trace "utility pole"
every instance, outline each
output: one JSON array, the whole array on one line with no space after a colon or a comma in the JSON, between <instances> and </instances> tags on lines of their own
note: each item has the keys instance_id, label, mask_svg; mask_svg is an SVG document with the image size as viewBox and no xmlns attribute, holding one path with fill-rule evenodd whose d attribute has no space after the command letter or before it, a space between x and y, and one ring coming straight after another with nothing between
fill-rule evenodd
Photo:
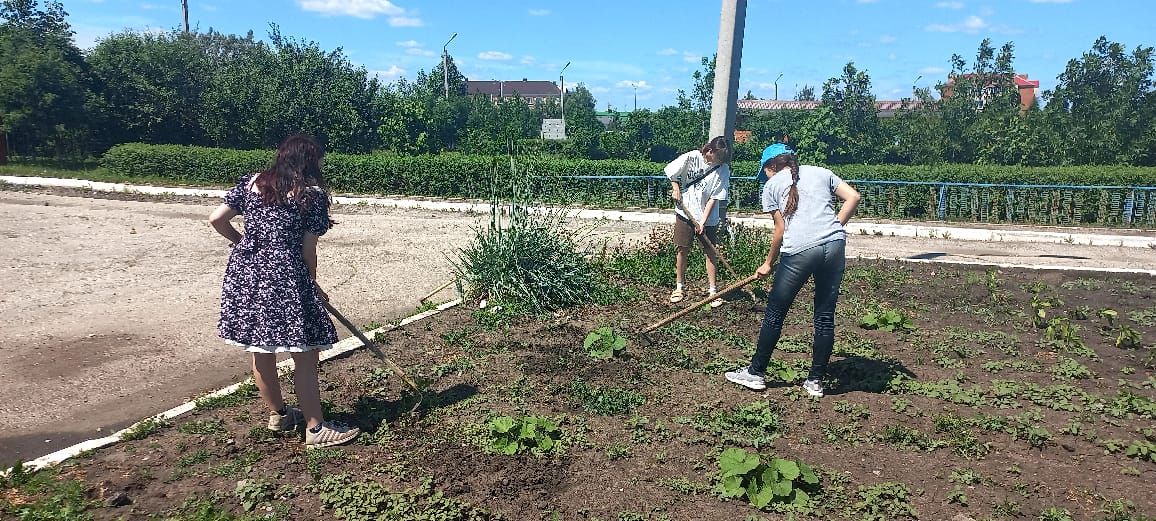
<instances>
[{"instance_id":1,"label":"utility pole","mask_svg":"<svg viewBox=\"0 0 1156 521\"><path fill-rule=\"evenodd\" d=\"M634 91L634 110L636 113L637 109L637 84L636 81L633 85Z\"/></svg>"},{"instance_id":2,"label":"utility pole","mask_svg":"<svg viewBox=\"0 0 1156 521\"><path fill-rule=\"evenodd\" d=\"M784 73L780 73L776 78L774 81L774 99L777 100L779 99L778 84L779 78L780 80Z\"/></svg>"},{"instance_id":3,"label":"utility pole","mask_svg":"<svg viewBox=\"0 0 1156 521\"><path fill-rule=\"evenodd\" d=\"M448 45L456 38L457 34L456 32L451 35L449 40L443 45L443 79L445 98L449 98L448 73Z\"/></svg>"},{"instance_id":4,"label":"utility pole","mask_svg":"<svg viewBox=\"0 0 1156 521\"><path fill-rule=\"evenodd\" d=\"M716 64L712 102L710 126L710 136L724 136L732 140L737 110L738 87L747 0L723 0Z\"/></svg>"},{"instance_id":5,"label":"utility pole","mask_svg":"<svg viewBox=\"0 0 1156 521\"><path fill-rule=\"evenodd\" d=\"M739 79L745 24L747 0L722 0L722 6L712 101L709 139L724 135L733 148L733 140L736 117ZM721 201L719 207L720 227L724 232L728 229L726 213L728 201Z\"/></svg>"},{"instance_id":6,"label":"utility pole","mask_svg":"<svg viewBox=\"0 0 1156 521\"><path fill-rule=\"evenodd\" d=\"M564 72L569 66L571 62L568 61L560 71L560 84L561 86L560 97L561 119L563 139L566 135L565 113L564 108L565 85L564 82Z\"/></svg>"},{"instance_id":7,"label":"utility pole","mask_svg":"<svg viewBox=\"0 0 1156 521\"><path fill-rule=\"evenodd\" d=\"M189 33L190 29L189 25L189 21L188 0L182 0L183 19L184 25L184 33Z\"/></svg>"}]
</instances>

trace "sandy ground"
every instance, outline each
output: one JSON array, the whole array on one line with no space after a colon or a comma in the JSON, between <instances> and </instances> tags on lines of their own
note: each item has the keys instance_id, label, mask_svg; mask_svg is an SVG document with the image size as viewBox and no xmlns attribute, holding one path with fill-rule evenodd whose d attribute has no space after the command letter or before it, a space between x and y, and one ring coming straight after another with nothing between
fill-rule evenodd
<instances>
[{"instance_id":1,"label":"sandy ground","mask_svg":"<svg viewBox=\"0 0 1156 521\"><path fill-rule=\"evenodd\" d=\"M0 366L0 415L6 427L0 435L0 465L31 459L83 440L99 436L248 376L248 356L221 343L216 336L219 290L228 245L208 225L205 218L217 201L177 198L137 201L87 197L81 191L11 191L0 188ZM447 253L468 243L479 215L426 211L347 207L334 211L340 224L321 240L319 277L336 307L359 325L390 322L413 312L420 297L447 280L451 269ZM1062 265L1069 266L1156 269L1156 252L1147 249L1005 242L967 242L945 239L851 236L848 256ZM594 233L615 243L638 241L650 233L652 224L605 221ZM441 300L452 298L452 291L444 292Z\"/></svg>"}]
</instances>

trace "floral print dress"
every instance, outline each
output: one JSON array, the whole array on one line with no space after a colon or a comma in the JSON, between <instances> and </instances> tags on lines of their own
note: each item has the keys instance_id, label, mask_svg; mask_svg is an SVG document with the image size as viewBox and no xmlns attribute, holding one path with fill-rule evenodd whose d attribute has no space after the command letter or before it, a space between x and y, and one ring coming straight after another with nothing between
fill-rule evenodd
<instances>
[{"instance_id":1,"label":"floral print dress","mask_svg":"<svg viewBox=\"0 0 1156 521\"><path fill-rule=\"evenodd\" d=\"M246 351L260 353L299 352L330 348L337 340L336 331L316 292L302 253L304 234L308 232L320 236L330 228L328 196L320 188L312 187L304 194L305 202L303 211L294 205L267 205L250 187L255 174L243 177L225 196L224 203L245 217L243 236L230 253L223 281L218 334L228 344L244 347Z\"/></svg>"}]
</instances>

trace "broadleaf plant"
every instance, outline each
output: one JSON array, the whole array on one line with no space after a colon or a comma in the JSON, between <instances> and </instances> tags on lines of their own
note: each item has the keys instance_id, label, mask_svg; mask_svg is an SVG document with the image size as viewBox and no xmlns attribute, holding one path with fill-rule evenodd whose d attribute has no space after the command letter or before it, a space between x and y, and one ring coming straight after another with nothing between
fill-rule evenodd
<instances>
[{"instance_id":1,"label":"broadleaf plant","mask_svg":"<svg viewBox=\"0 0 1156 521\"><path fill-rule=\"evenodd\" d=\"M810 502L811 495L807 490L814 492L818 487L820 481L818 475L807 465L798 461L772 457L766 458L756 453L733 447L723 450L718 459L719 466L718 483L715 490L725 498L736 498L745 497L750 504L760 509L764 509L773 504L788 504L806 507Z\"/></svg>"},{"instance_id":2,"label":"broadleaf plant","mask_svg":"<svg viewBox=\"0 0 1156 521\"><path fill-rule=\"evenodd\" d=\"M536 454L543 454L551 452L559 448L558 442L562 436L562 432L556 424L547 418L538 416L527 416L516 418L505 416L498 416L491 419L489 423L489 449L505 455L514 455L521 452L530 451Z\"/></svg>"},{"instance_id":3,"label":"broadleaf plant","mask_svg":"<svg viewBox=\"0 0 1156 521\"><path fill-rule=\"evenodd\" d=\"M606 360L617 356L621 356L625 351L627 344L627 339L613 331L613 329L607 326L603 326L591 331L585 338L583 345L584 349L595 359Z\"/></svg>"}]
</instances>

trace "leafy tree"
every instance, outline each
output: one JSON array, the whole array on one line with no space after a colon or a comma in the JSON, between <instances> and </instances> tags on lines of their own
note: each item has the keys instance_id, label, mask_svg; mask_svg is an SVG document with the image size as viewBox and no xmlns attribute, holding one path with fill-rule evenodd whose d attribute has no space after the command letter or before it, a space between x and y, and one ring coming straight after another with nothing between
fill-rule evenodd
<instances>
[{"instance_id":1,"label":"leafy tree","mask_svg":"<svg viewBox=\"0 0 1156 521\"><path fill-rule=\"evenodd\" d=\"M1047 110L1064 131L1063 140L1079 144L1079 151L1070 158L1073 163L1084 164L1129 163L1151 165L1156 164L1156 157L1153 153L1153 128L1156 123L1156 107L1153 89L1153 47L1137 47L1129 54L1122 44L1108 41L1103 35L1094 42L1091 50L1068 63L1048 101Z\"/></svg>"},{"instance_id":2,"label":"leafy tree","mask_svg":"<svg viewBox=\"0 0 1156 521\"><path fill-rule=\"evenodd\" d=\"M89 53L88 60L94 79L94 92L100 99L106 118L101 137L108 138L108 145L125 142L138 142L206 145L211 144L202 125L204 112L203 95L211 85L211 63L200 42L189 36L176 31L159 35L126 32L105 38Z\"/></svg>"},{"instance_id":3,"label":"leafy tree","mask_svg":"<svg viewBox=\"0 0 1156 521\"><path fill-rule=\"evenodd\" d=\"M86 65L80 52L71 41L73 35L61 3L56 1L37 2L33 0L4 0L0 5L0 57L0 109L0 132L7 134L6 142L17 152L28 154L81 155L87 148L88 94Z\"/></svg>"},{"instance_id":4,"label":"leafy tree","mask_svg":"<svg viewBox=\"0 0 1156 521\"><path fill-rule=\"evenodd\" d=\"M440 59L437 64L430 72L426 79L426 86L429 92L444 97L448 79L449 96L466 96L468 91L466 82L467 80L457 67L452 55L446 57L446 65L449 67L443 67L443 63ZM448 68L449 73L447 78L442 72Z\"/></svg>"},{"instance_id":5,"label":"leafy tree","mask_svg":"<svg viewBox=\"0 0 1156 521\"><path fill-rule=\"evenodd\" d=\"M863 162L876 162L882 158L879 148L880 140L880 125L874 96L871 92L871 82L867 72L858 70L851 61L844 66L842 76L830 78L823 84L822 106L830 111L829 121L837 128L819 129L811 135L817 139L838 140L842 142L827 142L825 148L827 161L834 163ZM815 123L828 120L824 113Z\"/></svg>"},{"instance_id":6,"label":"leafy tree","mask_svg":"<svg viewBox=\"0 0 1156 521\"><path fill-rule=\"evenodd\" d=\"M815 91L814 87L810 85L804 85L802 89L797 92L794 99L797 101L816 101Z\"/></svg>"},{"instance_id":7,"label":"leafy tree","mask_svg":"<svg viewBox=\"0 0 1156 521\"><path fill-rule=\"evenodd\" d=\"M692 107L696 110L703 111L710 111L713 99L713 94L715 79L715 73L717 61L717 54L713 54L709 59L704 56L701 60L701 69L696 71L692 74L693 84L693 88L691 98Z\"/></svg>"}]
</instances>

